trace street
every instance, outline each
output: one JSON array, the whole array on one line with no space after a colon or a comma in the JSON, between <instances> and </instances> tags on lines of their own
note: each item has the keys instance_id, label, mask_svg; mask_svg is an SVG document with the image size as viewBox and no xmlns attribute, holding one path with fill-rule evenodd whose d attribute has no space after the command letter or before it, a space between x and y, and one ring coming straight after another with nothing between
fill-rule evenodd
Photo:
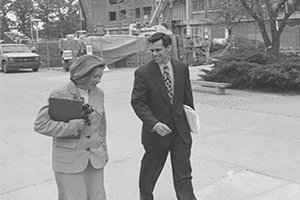
<instances>
[{"instance_id":1,"label":"street","mask_svg":"<svg viewBox=\"0 0 300 200\"><path fill-rule=\"evenodd\" d=\"M225 95L215 95L210 88L201 88L193 85L195 108L200 117L202 134L193 135L192 162L194 190L199 200L300 200L300 95L288 95L235 90L227 89ZM34 132L33 123L40 107L46 104L48 96L51 90L69 81L69 74L59 69L51 70L41 68L39 72L22 71L5 74L0 72L0 137L0 200L19 200L23 199L38 200L57 200L57 191L53 173L51 167L51 138ZM105 104L108 127L107 138L110 161L105 168L105 184L108 200L138 200L138 180L140 161L143 154L143 149L140 141L141 123L134 113L130 103L130 98L133 81L134 68L124 68L120 69L112 69L104 74L99 86L105 91ZM168 160L155 188L155 196L157 200L175 200L170 163ZM198 67L190 67L191 79L197 79Z\"/></svg>"}]
</instances>

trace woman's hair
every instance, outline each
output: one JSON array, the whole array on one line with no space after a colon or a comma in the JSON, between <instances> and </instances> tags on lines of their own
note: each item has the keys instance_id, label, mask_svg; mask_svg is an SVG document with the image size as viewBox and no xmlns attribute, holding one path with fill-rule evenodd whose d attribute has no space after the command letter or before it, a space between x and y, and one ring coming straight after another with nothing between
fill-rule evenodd
<instances>
[{"instance_id":1,"label":"woman's hair","mask_svg":"<svg viewBox=\"0 0 300 200\"><path fill-rule=\"evenodd\" d=\"M99 67L102 68L106 67L105 66L105 62L103 58L93 55L83 55L77 59L75 63L74 62L70 68L70 80L76 83L76 84L85 82L90 76L95 69Z\"/></svg>"},{"instance_id":2,"label":"woman's hair","mask_svg":"<svg viewBox=\"0 0 300 200\"><path fill-rule=\"evenodd\" d=\"M89 71L89 72L85 74L81 77L79 78L75 81L74 80L75 84L81 84L87 81L90 77L93 72L98 68L102 68L105 66L99 65L94 67Z\"/></svg>"}]
</instances>

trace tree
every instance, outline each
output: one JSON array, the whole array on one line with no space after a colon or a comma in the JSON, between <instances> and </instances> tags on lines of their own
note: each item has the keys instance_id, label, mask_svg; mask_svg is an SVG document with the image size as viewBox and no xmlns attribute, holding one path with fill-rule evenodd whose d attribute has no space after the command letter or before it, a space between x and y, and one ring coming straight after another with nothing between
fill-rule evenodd
<instances>
[{"instance_id":1,"label":"tree","mask_svg":"<svg viewBox=\"0 0 300 200\"><path fill-rule=\"evenodd\" d=\"M61 31L61 36L65 36L67 34L74 33L77 31L75 30L80 30L80 21L79 6L79 2L76 0L67 0L69 1L65 1L63 9L59 9L58 15L57 15L59 18L58 24ZM63 0L58 0L61 1Z\"/></svg>"},{"instance_id":2,"label":"tree","mask_svg":"<svg viewBox=\"0 0 300 200\"><path fill-rule=\"evenodd\" d=\"M27 35L30 35L30 30L31 26L30 15L35 12L33 11L35 10L34 1L32 0L13 0L11 6L12 11L16 17L16 21L18 30L22 32Z\"/></svg>"},{"instance_id":3,"label":"tree","mask_svg":"<svg viewBox=\"0 0 300 200\"><path fill-rule=\"evenodd\" d=\"M15 27L20 31L27 35L31 35L31 18L37 18L41 20L42 30L39 31L40 37L49 39L52 38L56 38L65 36L66 34L73 33L80 28L79 4L77 0L0 0L0 10L4 10L0 14L0 18L6 20L1 20L1 27L1 32L3 32L3 29L8 30L8 25L3 24L3 22L9 22L6 18L6 13L11 12L16 16Z\"/></svg>"},{"instance_id":4,"label":"tree","mask_svg":"<svg viewBox=\"0 0 300 200\"><path fill-rule=\"evenodd\" d=\"M230 36L232 35L232 31L234 24L238 23L239 22L243 19L244 19L247 14L247 13L242 5L240 1L236 0L218 0L217 2L218 7L216 10L216 14L214 18L219 23L224 24L228 32L229 37Z\"/></svg>"},{"instance_id":5,"label":"tree","mask_svg":"<svg viewBox=\"0 0 300 200\"><path fill-rule=\"evenodd\" d=\"M56 5L56 1L54 0L35 0L37 4L37 7L36 18L41 19L41 21L43 24L43 29L41 32L41 36L48 39L52 37L57 31L53 25L55 20L55 14L54 16Z\"/></svg>"},{"instance_id":6,"label":"tree","mask_svg":"<svg viewBox=\"0 0 300 200\"><path fill-rule=\"evenodd\" d=\"M300 4L300 0L240 0L243 6L246 10L253 18L257 23L263 38L265 45L267 51L276 55L278 55L280 47L280 37L284 29L285 28L290 17L296 10ZM271 38L269 37L266 26L269 23L271 34L270 32ZM283 17L279 24L278 18L282 13Z\"/></svg>"},{"instance_id":7,"label":"tree","mask_svg":"<svg viewBox=\"0 0 300 200\"><path fill-rule=\"evenodd\" d=\"M34 0L38 3L37 16L42 20L43 24L43 29L41 32L42 36L48 39L53 38L57 38L65 36L66 34L73 33L80 28L80 23L79 8L78 1L74 0Z\"/></svg>"},{"instance_id":8,"label":"tree","mask_svg":"<svg viewBox=\"0 0 300 200\"><path fill-rule=\"evenodd\" d=\"M0 3L0 34L0 40L3 36L5 31L6 32L9 31L9 27L12 23L9 17L8 18L8 14L11 10L11 5L12 1L10 0L1 0Z\"/></svg>"}]
</instances>

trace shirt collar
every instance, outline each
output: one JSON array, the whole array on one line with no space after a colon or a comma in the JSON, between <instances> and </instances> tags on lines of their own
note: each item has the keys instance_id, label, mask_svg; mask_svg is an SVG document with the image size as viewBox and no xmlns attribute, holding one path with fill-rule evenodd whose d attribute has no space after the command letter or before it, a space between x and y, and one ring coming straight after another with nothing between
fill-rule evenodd
<instances>
[{"instance_id":1,"label":"shirt collar","mask_svg":"<svg viewBox=\"0 0 300 200\"><path fill-rule=\"evenodd\" d=\"M170 59L166 64L158 63L160 64L158 64L161 71L162 71L164 66L167 65L170 70L172 67Z\"/></svg>"}]
</instances>

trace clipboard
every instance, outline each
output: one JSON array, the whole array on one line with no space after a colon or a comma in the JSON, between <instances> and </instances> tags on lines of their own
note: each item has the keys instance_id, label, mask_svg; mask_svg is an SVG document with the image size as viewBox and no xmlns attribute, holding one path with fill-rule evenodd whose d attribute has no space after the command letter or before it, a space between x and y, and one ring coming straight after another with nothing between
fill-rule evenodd
<instances>
[{"instance_id":1,"label":"clipboard","mask_svg":"<svg viewBox=\"0 0 300 200\"><path fill-rule=\"evenodd\" d=\"M48 112L52 120L59 121L68 122L73 119L81 119L82 117L82 111L83 101L73 100L66 99L52 98L53 97L49 98L49 108Z\"/></svg>"}]
</instances>

